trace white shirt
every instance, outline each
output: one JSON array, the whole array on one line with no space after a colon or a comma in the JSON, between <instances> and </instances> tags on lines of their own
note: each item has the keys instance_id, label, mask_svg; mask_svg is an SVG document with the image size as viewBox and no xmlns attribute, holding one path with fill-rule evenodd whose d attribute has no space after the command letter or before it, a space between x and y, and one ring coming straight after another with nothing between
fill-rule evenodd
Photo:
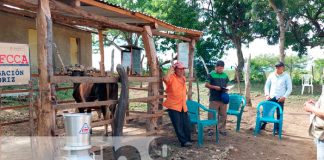
<instances>
[{"instance_id":1,"label":"white shirt","mask_svg":"<svg viewBox=\"0 0 324 160\"><path fill-rule=\"evenodd\" d=\"M277 100L282 97L283 97L287 98L290 94L292 91L292 84L290 76L285 72L279 75L278 75L274 72L270 74L265 84L264 91L266 96L270 96L270 98L271 98L275 97Z\"/></svg>"}]
</instances>

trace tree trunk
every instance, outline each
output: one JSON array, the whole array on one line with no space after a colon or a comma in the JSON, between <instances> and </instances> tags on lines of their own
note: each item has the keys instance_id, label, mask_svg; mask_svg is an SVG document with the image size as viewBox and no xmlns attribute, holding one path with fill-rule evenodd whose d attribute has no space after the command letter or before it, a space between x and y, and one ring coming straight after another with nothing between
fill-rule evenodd
<instances>
[{"instance_id":1,"label":"tree trunk","mask_svg":"<svg viewBox=\"0 0 324 160\"><path fill-rule=\"evenodd\" d=\"M271 6L275 12L277 17L277 20L279 24L280 33L279 44L280 61L283 62L284 62L285 56L285 34L286 30L285 25L285 16L283 11L279 10L274 1L275 0L269 0L269 2Z\"/></svg>"},{"instance_id":2,"label":"tree trunk","mask_svg":"<svg viewBox=\"0 0 324 160\"><path fill-rule=\"evenodd\" d=\"M234 39L233 38L233 42L236 47L237 51L237 55L238 63L237 67L236 67L238 72L235 73L240 75L238 75L240 81L241 80L243 79L242 69L243 71L244 63L244 59L242 49L241 39L242 38L238 37ZM234 76L237 77L237 75Z\"/></svg>"},{"instance_id":3,"label":"tree trunk","mask_svg":"<svg viewBox=\"0 0 324 160\"><path fill-rule=\"evenodd\" d=\"M245 79L245 92L246 102L247 106L252 106L251 96L250 89L251 91L250 76L250 67L251 55L250 53L246 63Z\"/></svg>"},{"instance_id":4,"label":"tree trunk","mask_svg":"<svg viewBox=\"0 0 324 160\"><path fill-rule=\"evenodd\" d=\"M121 83L121 90L120 97L118 101L118 103L113 119L112 135L115 136L122 136L123 134L124 119L125 119L126 110L128 107L129 92L128 85L128 79L127 74L124 68L119 63L117 66L117 71L120 77Z\"/></svg>"}]
</instances>

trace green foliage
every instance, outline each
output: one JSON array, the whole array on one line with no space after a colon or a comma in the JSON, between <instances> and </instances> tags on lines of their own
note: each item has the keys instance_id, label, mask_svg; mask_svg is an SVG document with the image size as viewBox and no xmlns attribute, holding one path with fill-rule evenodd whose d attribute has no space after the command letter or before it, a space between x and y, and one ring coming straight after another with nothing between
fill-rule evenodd
<instances>
[{"instance_id":1,"label":"green foliage","mask_svg":"<svg viewBox=\"0 0 324 160\"><path fill-rule=\"evenodd\" d=\"M251 60L250 73L250 77L252 82L265 82L267 74L268 73L274 70L273 68L276 63L278 62L278 58L277 58L272 55L266 54L262 54L264 55L260 55L252 59Z\"/></svg>"},{"instance_id":2,"label":"green foliage","mask_svg":"<svg viewBox=\"0 0 324 160\"><path fill-rule=\"evenodd\" d=\"M264 83L268 74L273 71L274 71L274 65L278 62L278 58L272 55L266 54L255 57L251 60L251 64L250 69L251 69L250 73L251 81L253 82ZM304 57L302 58L297 57L299 56L287 56L285 60L286 70L291 76L293 84L297 84L295 85L301 84L301 76L302 74L306 74L307 72L305 69L308 59Z\"/></svg>"},{"instance_id":3,"label":"green foliage","mask_svg":"<svg viewBox=\"0 0 324 160\"><path fill-rule=\"evenodd\" d=\"M282 13L284 17L286 31L285 38L285 48L291 47L293 51L296 51L300 56L307 55L307 47L312 47L321 46L324 42L323 38L324 34L323 18L324 6L323 0L273 0L274 3ZM259 19L262 23L253 26L254 32L261 33L266 36L269 44L274 44L278 43L279 33L279 28L276 19L275 13L269 4L269 0L261 0L257 1L253 0L245 0L252 2L252 9L249 15L251 18L256 20Z\"/></svg>"}]
</instances>

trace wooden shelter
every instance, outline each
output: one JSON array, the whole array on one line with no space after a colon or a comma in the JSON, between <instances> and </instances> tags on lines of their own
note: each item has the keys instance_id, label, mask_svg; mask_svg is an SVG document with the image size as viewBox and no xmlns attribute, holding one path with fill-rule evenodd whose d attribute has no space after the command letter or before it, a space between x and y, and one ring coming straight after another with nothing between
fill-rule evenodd
<instances>
[{"instance_id":1,"label":"wooden shelter","mask_svg":"<svg viewBox=\"0 0 324 160\"><path fill-rule=\"evenodd\" d=\"M141 102L148 103L147 115L142 115L137 118L148 118L147 125L147 131L154 131L157 127L157 118L162 116L163 112L159 111L159 101L163 96L159 91L160 76L153 36L159 36L168 38L177 39L190 43L189 62L189 76L188 99L192 99L193 64L195 42L200 38L202 32L175 26L140 12L133 11L114 5L96 0L0 0L0 10L18 15L32 17L36 19L38 41L37 48L39 79L38 120L37 135L42 136L49 136L55 134L55 110L70 108L76 108L80 107L114 104L118 102L113 100L83 103L55 104L55 89L54 84L66 82L80 83L84 82L99 83L109 83L118 82L118 78L107 77L105 76L103 33L106 29L117 29L123 31L141 34L142 36L150 73L150 77L128 77L128 82L149 82L148 93L148 98L129 99L128 102ZM79 77L57 76L53 75L52 52L52 39L53 35L52 28L53 23L59 24L75 28L79 28L91 30L98 33L101 58L100 68L101 72L101 77ZM103 121L93 126L111 123L111 121Z\"/></svg>"}]
</instances>

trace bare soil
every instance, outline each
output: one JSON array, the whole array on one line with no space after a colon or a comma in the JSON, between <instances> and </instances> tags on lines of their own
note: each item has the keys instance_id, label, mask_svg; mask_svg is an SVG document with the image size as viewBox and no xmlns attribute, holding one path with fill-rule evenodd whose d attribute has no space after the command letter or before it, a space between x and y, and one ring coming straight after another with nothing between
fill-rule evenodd
<instances>
[{"instance_id":1,"label":"bare soil","mask_svg":"<svg viewBox=\"0 0 324 160\"><path fill-rule=\"evenodd\" d=\"M167 145L168 147L167 157L162 157L152 154L153 159L199 159L203 160L208 159L248 160L263 160L267 159L284 160L309 160L316 159L316 149L312 139L308 134L309 116L310 115L303 110L303 103L311 97L316 99L318 96L306 96L294 95L290 96L285 103L284 112L283 137L280 141L277 136L272 136L272 124L268 125L265 131L261 131L260 135L254 136L253 134L255 123L255 117L256 105L265 99L259 94L255 94L252 99L253 107L246 107L243 115L240 132L235 132L236 124L236 118L232 116L228 116L227 128L228 132L227 136L220 135L220 139L218 145L215 141L215 137L210 137L206 134L204 137L204 143L203 147L197 147L197 135L193 133L194 146L187 148L181 148L174 133L172 125L167 126L161 130L163 132L157 136L161 136L156 142L157 146L153 150L153 154L160 150L162 145ZM0 132L2 136L29 136L29 126L27 122L15 125L1 127ZM145 132L144 126L142 122L131 122L125 126L126 136L128 131L132 134ZM20 112L18 111L7 111L0 113L0 119L3 121L10 121L20 116L27 116L25 111ZM102 135L102 128L94 129L94 135ZM167 114L163 121L169 121ZM105 153L110 154L110 149ZM202 104L207 105L206 100ZM133 129L137 127L139 129Z\"/></svg>"}]
</instances>

